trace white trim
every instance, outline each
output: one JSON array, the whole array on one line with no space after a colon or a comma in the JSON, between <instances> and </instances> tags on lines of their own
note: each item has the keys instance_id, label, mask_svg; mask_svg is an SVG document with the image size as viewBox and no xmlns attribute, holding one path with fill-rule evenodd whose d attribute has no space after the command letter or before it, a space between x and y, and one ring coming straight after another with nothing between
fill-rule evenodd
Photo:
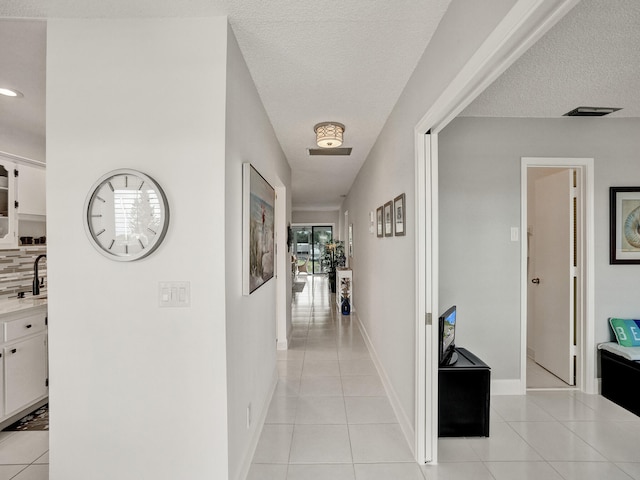
<instances>
[{"instance_id":1,"label":"white trim","mask_svg":"<svg viewBox=\"0 0 640 480\"><path fill-rule=\"evenodd\" d=\"M427 219L426 207L427 203L425 186L432 182L427 181L426 166L431 164L430 153L430 135L415 134L415 185L416 195L414 209L414 224L417 225L415 247L416 269L415 279L416 291L416 307L415 311L416 325L416 391L415 414L415 458L418 463L424 463L432 460L432 453L431 436L426 434L433 430L426 407L431 401L434 396L427 394L426 355L426 334L425 315L427 311L426 290L426 256L431 253L426 249L426 228L433 222Z\"/></svg>"},{"instance_id":2,"label":"white trim","mask_svg":"<svg viewBox=\"0 0 640 480\"><path fill-rule=\"evenodd\" d=\"M527 168L534 167L574 168L580 169L581 193L583 209L582 215L583 223L581 230L583 250L582 269L583 292L582 296L582 324L579 328L578 349L580 353L577 372L577 388L586 393L597 393L595 354L595 303L594 270L595 260L594 207L594 158L556 158L522 157L521 162L521 231L526 233L528 224L527 213ZM521 309L521 379L520 394L526 394L527 326L527 300L528 296L527 257L527 236L523 233L521 244L521 279L520 283Z\"/></svg>"},{"instance_id":3,"label":"white trim","mask_svg":"<svg viewBox=\"0 0 640 480\"><path fill-rule=\"evenodd\" d=\"M447 87L417 125L415 129L421 133L429 131L438 132L450 122L527 50L534 44L570 10L581 0L558 0L558 5L540 18L540 11L545 9L546 0L519 0Z\"/></svg>"},{"instance_id":4,"label":"white trim","mask_svg":"<svg viewBox=\"0 0 640 480\"><path fill-rule=\"evenodd\" d=\"M431 202L435 188L437 192L437 163L427 158L423 145L425 133L431 131L432 152L437 151L433 144L435 139L437 145L437 134L487 87L567 13L580 0L557 0L557 6L547 9L545 0L519 0L419 121L414 130L416 190L416 249L422 248L436 263L427 267L425 255L416 250L416 257L418 265L416 283L416 348L416 426L416 460L420 463L437 462L437 429L431 425L431 432L425 422L427 412L437 411L437 388L431 391L428 399L424 389L426 385L425 375L430 374L431 382L436 382L438 371L434 355L429 357L426 350L427 342L422 340L421 335L426 334L426 329L422 329L426 312L433 312L434 305L426 299L428 280L434 279L432 269L437 268L438 249L437 244L426 252L426 231L432 227L426 215L430 211L435 211ZM428 344L437 351L436 336L432 336ZM427 187L431 193L431 198L426 197ZM431 438L430 443L425 439L428 434ZM431 452L425 451L431 443ZM427 178L427 172L431 172L431 177ZM437 219L432 219L431 223L437 223ZM432 299L437 302L437 295Z\"/></svg>"},{"instance_id":5,"label":"white trim","mask_svg":"<svg viewBox=\"0 0 640 480\"><path fill-rule=\"evenodd\" d=\"M28 165L42 168L46 168L46 164L44 162L35 160L6 152L0 151L0 158L3 158L15 163L20 164Z\"/></svg>"},{"instance_id":6,"label":"white trim","mask_svg":"<svg viewBox=\"0 0 640 480\"><path fill-rule=\"evenodd\" d=\"M290 285L292 273L291 268L291 254L288 249L287 238L287 217L286 213L287 199L287 189L283 186L275 186L275 213L276 245L276 263L275 267L276 287L276 348L279 350L287 350L288 333L287 328L287 316L291 306L288 302L288 295L291 290L292 286Z\"/></svg>"}]
</instances>

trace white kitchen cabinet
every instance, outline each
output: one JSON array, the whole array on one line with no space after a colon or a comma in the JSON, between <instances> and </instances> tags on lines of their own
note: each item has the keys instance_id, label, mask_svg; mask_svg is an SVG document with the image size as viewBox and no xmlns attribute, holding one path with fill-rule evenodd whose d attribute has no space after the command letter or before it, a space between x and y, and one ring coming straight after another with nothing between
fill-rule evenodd
<instances>
[{"instance_id":1,"label":"white kitchen cabinet","mask_svg":"<svg viewBox=\"0 0 640 480\"><path fill-rule=\"evenodd\" d=\"M48 394L47 330L46 322L47 314L45 305L25 310L3 315L0 319L2 326L0 337L2 344L0 348L0 427L6 426L46 401Z\"/></svg>"},{"instance_id":2,"label":"white kitchen cabinet","mask_svg":"<svg viewBox=\"0 0 640 480\"><path fill-rule=\"evenodd\" d=\"M20 218L31 218L32 216L41 217L43 220L46 215L46 194L45 179L46 171L44 166L35 166L24 164L17 167L18 171L17 189L18 211Z\"/></svg>"},{"instance_id":3,"label":"white kitchen cabinet","mask_svg":"<svg viewBox=\"0 0 640 480\"><path fill-rule=\"evenodd\" d=\"M5 387L5 414L10 415L21 410L26 406L38 400L47 394L46 349L46 334L42 332L29 338L4 347Z\"/></svg>"},{"instance_id":4,"label":"white kitchen cabinet","mask_svg":"<svg viewBox=\"0 0 640 480\"><path fill-rule=\"evenodd\" d=\"M0 157L0 248L9 248L17 246L17 224L15 194L15 176L16 168L14 163L7 161Z\"/></svg>"}]
</instances>

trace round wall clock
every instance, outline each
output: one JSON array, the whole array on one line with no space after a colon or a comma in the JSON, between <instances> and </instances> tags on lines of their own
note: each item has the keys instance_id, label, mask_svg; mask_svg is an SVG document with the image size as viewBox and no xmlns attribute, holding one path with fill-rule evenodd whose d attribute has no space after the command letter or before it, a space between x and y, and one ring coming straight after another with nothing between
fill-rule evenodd
<instances>
[{"instance_id":1,"label":"round wall clock","mask_svg":"<svg viewBox=\"0 0 640 480\"><path fill-rule=\"evenodd\" d=\"M119 261L131 261L143 258L152 253L161 243L167 231L169 222L169 207L163 190L151 177L138 171L129 169L119 169L106 174L96 181L89 193L85 202L85 227L91 242L98 251L108 258Z\"/></svg>"}]
</instances>

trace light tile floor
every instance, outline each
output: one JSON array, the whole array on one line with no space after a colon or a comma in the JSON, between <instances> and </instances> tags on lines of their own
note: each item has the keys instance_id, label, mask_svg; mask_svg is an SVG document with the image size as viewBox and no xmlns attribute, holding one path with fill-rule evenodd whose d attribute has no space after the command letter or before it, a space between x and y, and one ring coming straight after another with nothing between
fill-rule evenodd
<instances>
[{"instance_id":1,"label":"light tile floor","mask_svg":"<svg viewBox=\"0 0 640 480\"><path fill-rule=\"evenodd\" d=\"M527 388L554 388L556 389L561 388L573 388L550 372L538 364L531 358L527 357Z\"/></svg>"},{"instance_id":2,"label":"light tile floor","mask_svg":"<svg viewBox=\"0 0 640 480\"><path fill-rule=\"evenodd\" d=\"M48 480L49 456L49 431L29 431L27 432L0 432L0 480Z\"/></svg>"},{"instance_id":3,"label":"light tile floor","mask_svg":"<svg viewBox=\"0 0 640 480\"><path fill-rule=\"evenodd\" d=\"M354 318L341 316L328 292L326 278L300 275L298 281L307 280L303 292L294 294L292 344L288 351L278 353L279 380L247 480L579 480L640 480L640 418L599 396L586 395L572 390L531 392L525 396L494 396L491 400L491 436L487 438L443 438L438 441L439 465L420 466L413 462L411 451L403 435Z\"/></svg>"},{"instance_id":4,"label":"light tile floor","mask_svg":"<svg viewBox=\"0 0 640 480\"><path fill-rule=\"evenodd\" d=\"M340 315L327 290L326 278L308 276L305 290L294 295L292 344L290 350L278 353L280 377L247 480L640 480L640 418L597 395L587 395L571 390L530 392L525 396L494 396L491 400L491 436L487 438L443 438L438 441L439 465L417 466L394 415L382 384L354 319ZM49 432L0 432L0 480L48 480Z\"/></svg>"}]
</instances>

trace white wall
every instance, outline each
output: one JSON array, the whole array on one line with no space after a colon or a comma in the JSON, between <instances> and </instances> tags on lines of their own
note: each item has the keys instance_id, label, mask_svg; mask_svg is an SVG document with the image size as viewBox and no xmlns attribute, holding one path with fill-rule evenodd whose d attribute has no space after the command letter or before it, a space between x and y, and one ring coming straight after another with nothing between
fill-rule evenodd
<instances>
[{"instance_id":1,"label":"white wall","mask_svg":"<svg viewBox=\"0 0 640 480\"><path fill-rule=\"evenodd\" d=\"M491 366L493 379L519 379L520 345L520 270L519 243L509 241L509 227L520 225L520 157L574 157L595 159L595 342L603 342L612 338L606 318L613 316L636 318L640 313L636 299L640 284L637 267L630 265L609 265L609 186L631 186L640 184L640 170L637 164L637 155L640 150L640 119L590 118L530 119L457 118L440 134L441 302L456 303L461 307L456 342L473 351Z\"/></svg>"},{"instance_id":2,"label":"white wall","mask_svg":"<svg viewBox=\"0 0 640 480\"><path fill-rule=\"evenodd\" d=\"M277 234L278 267L277 276L248 296L242 296L242 164L249 161L282 196L290 189L290 168L278 142L231 29L229 28L227 72L226 191L225 233L226 295L228 411L230 479L244 479L243 472L251 461L254 444L260 432L260 416L266 412L277 376L276 361L276 321L284 321L285 338L291 324L291 285L290 264L288 260L286 227L291 218L290 199L286 198L286 212L275 212L281 226ZM286 297L277 299L277 281L285 281L284 293ZM247 408L251 404L253 421L250 428L246 428ZM276 319L276 309L280 307L280 318Z\"/></svg>"},{"instance_id":3,"label":"white wall","mask_svg":"<svg viewBox=\"0 0 640 480\"><path fill-rule=\"evenodd\" d=\"M297 210L292 212L292 223L297 224L302 224L311 226L318 225L334 225L334 237L337 237L342 240L337 229L339 226L339 210L327 211L315 211Z\"/></svg>"},{"instance_id":4,"label":"white wall","mask_svg":"<svg viewBox=\"0 0 640 480\"><path fill-rule=\"evenodd\" d=\"M389 393L406 435L412 445L415 410L415 363L416 359L415 290L415 227L414 128L430 107L515 2L515 0L494 0L488 3L469 0L454 0L450 6L391 114L383 130L356 179L342 207L341 215L348 209L350 223L354 224L354 256L351 263L354 270L354 296L357 300L358 316L370 341L386 382ZM401 193L406 193L407 216L406 237L378 238L369 232L369 213Z\"/></svg>"},{"instance_id":5,"label":"white wall","mask_svg":"<svg viewBox=\"0 0 640 480\"><path fill-rule=\"evenodd\" d=\"M50 479L55 480L82 480L208 478L228 478L227 393L225 287L225 102L227 23L223 17L203 19L101 20L50 19L48 29L47 92L47 169L51 434L50 439ZM108 261L91 246L84 231L82 206L93 182L105 172L124 167L139 169L155 178L167 193L172 219L165 241L153 255L136 263ZM191 281L191 306L187 308L158 308L158 281Z\"/></svg>"}]
</instances>

